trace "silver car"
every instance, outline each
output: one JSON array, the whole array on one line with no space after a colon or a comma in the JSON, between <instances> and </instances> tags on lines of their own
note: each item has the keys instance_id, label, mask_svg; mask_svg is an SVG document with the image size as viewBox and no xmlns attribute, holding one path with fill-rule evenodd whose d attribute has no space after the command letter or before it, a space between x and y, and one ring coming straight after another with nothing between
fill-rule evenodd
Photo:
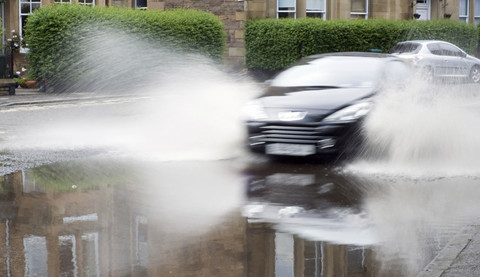
<instances>
[{"instance_id":1,"label":"silver car","mask_svg":"<svg viewBox=\"0 0 480 277\"><path fill-rule=\"evenodd\" d=\"M392 49L390 53L395 55L408 61L421 71L427 79L439 78L444 79L466 79L476 83L480 83L480 60L466 53L458 47L448 42L435 40L412 40L397 43Z\"/></svg>"}]
</instances>

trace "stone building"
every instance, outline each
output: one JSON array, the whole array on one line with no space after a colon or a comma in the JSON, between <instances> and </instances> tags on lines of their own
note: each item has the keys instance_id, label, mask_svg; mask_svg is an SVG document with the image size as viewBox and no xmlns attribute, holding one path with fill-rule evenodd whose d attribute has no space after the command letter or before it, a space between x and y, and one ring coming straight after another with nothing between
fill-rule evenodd
<instances>
[{"instance_id":1,"label":"stone building","mask_svg":"<svg viewBox=\"0 0 480 277\"><path fill-rule=\"evenodd\" d=\"M224 23L228 36L226 56L227 64L234 68L243 68L245 52L244 45L244 24L248 19L257 18L276 18L289 17L293 18L312 17L322 18L322 20L371 18L431 20L444 17L477 25L480 19L480 0L6 0L2 0L2 24L5 30L2 41L4 42L13 35L12 31L22 35L22 28L28 15L36 9L44 5L55 3L77 3L85 5L108 6L117 6L141 9L155 9L160 10L183 7L208 11L218 16ZM21 55L15 59L17 60L15 67L17 70L22 62Z\"/></svg>"}]
</instances>

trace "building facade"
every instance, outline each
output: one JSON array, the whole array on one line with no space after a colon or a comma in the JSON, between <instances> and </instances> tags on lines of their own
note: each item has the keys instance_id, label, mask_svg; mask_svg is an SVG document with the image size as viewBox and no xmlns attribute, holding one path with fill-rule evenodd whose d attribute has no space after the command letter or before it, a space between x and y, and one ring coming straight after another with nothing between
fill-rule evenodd
<instances>
[{"instance_id":1,"label":"building facade","mask_svg":"<svg viewBox=\"0 0 480 277\"><path fill-rule=\"evenodd\" d=\"M2 22L5 32L2 41L4 43L15 34L22 35L22 29L29 14L42 6L55 3L93 5L102 7L115 6L143 9L150 9L161 10L184 7L197 9L210 12L218 16L224 22L228 38L227 43L226 60L228 65L234 68L243 68L245 52L244 45L244 24L248 19L259 18L292 18L315 17L325 20L344 19L367 19L371 18L431 20L431 19L448 18L474 24L478 24L480 20L480 0L199 0L49 0L2 0ZM25 62L21 55L17 55L14 68L18 71Z\"/></svg>"}]
</instances>

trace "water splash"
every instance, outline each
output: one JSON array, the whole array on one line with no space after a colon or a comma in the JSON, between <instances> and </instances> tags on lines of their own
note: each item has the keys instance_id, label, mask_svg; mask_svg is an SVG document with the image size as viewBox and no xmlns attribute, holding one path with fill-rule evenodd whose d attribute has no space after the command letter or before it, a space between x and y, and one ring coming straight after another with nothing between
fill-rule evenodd
<instances>
[{"instance_id":1,"label":"water splash","mask_svg":"<svg viewBox=\"0 0 480 277\"><path fill-rule=\"evenodd\" d=\"M364 171L413 175L442 175L440 176L471 174L475 175L479 173L480 157L480 132L477 127L480 123L480 95L476 84L459 84L431 85L420 83L411 85L408 90L398 91L392 91L379 95L374 111L369 116L364 125L368 147L367 154L364 158L352 164L350 168L360 169Z\"/></svg>"},{"instance_id":2,"label":"water splash","mask_svg":"<svg viewBox=\"0 0 480 277\"><path fill-rule=\"evenodd\" d=\"M84 40L82 60L71 66L83 68L84 73L78 82L65 84L73 94L51 96L70 101L68 102L37 106L24 106L2 110L5 129L2 145L5 150L31 149L62 150L73 150L99 148L108 149L120 153L161 160L203 160L233 158L243 150L244 129L240 120L240 111L243 104L259 92L259 87L247 77L236 74L228 74L224 68L204 57L194 54L180 53L149 44L136 38L120 34L103 32L94 34ZM74 102L68 100L77 97L91 97L89 101Z\"/></svg>"}]
</instances>

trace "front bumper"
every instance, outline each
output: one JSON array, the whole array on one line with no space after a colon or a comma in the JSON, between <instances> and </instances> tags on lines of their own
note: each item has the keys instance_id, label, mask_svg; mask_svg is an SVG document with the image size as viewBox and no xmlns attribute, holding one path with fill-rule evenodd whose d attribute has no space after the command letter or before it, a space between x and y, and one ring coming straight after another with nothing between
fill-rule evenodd
<instances>
[{"instance_id":1,"label":"front bumper","mask_svg":"<svg viewBox=\"0 0 480 277\"><path fill-rule=\"evenodd\" d=\"M263 122L252 121L247 122L248 140L248 147L251 151L270 155L303 156L328 155L347 153L358 150L362 137L358 122L340 124L306 123L305 124L293 123L287 124L283 122ZM269 151L272 149L279 149L280 146L283 151ZM302 149L308 149L308 151L302 151ZM273 145L279 147L271 147ZM287 147L290 145L295 147ZM309 147L301 147L307 145Z\"/></svg>"}]
</instances>

